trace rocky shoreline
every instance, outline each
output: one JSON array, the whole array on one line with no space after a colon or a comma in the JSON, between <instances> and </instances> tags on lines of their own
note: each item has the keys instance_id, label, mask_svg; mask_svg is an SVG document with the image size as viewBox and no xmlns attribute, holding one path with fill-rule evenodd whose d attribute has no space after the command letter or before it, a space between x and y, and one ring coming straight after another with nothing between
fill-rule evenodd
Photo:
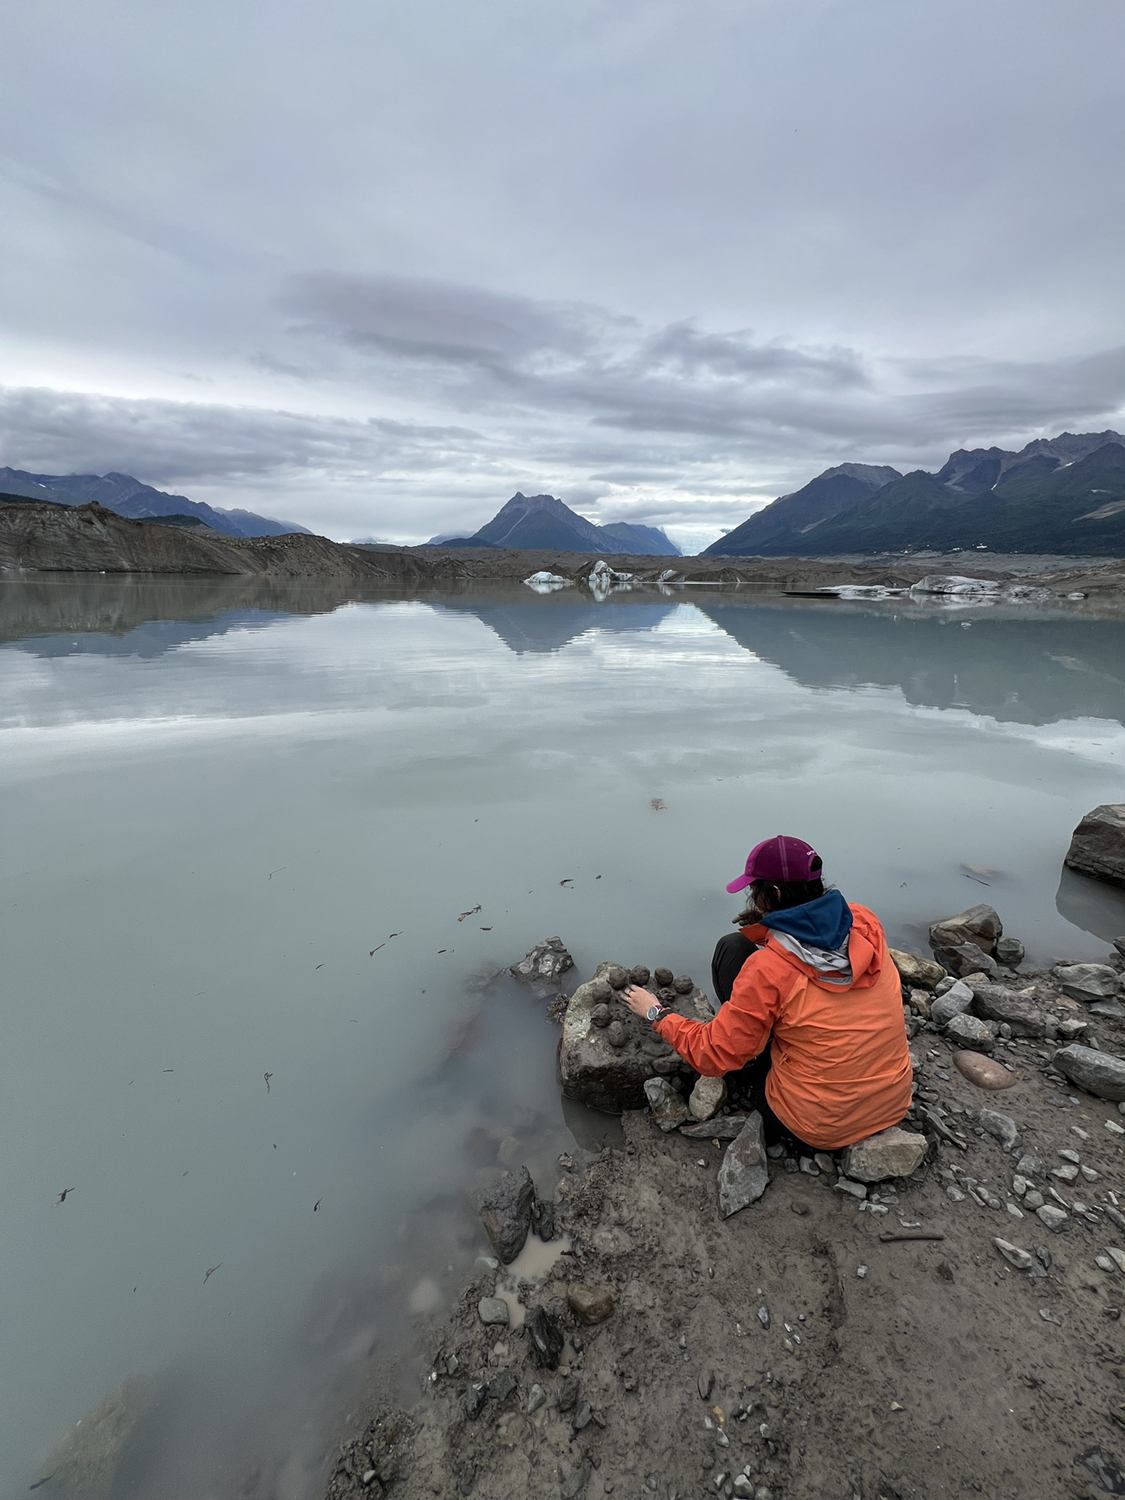
<instances>
[{"instance_id":1,"label":"rocky shoreline","mask_svg":"<svg viewBox=\"0 0 1125 1500\"><path fill-rule=\"evenodd\" d=\"M30 502L0 505L0 578L29 578L53 574L142 574L201 578L223 577L302 581L320 580L363 588L436 587L455 589L476 582L521 582L540 572L586 589L597 560L591 555L542 551L352 545L304 534L249 538L132 521L96 504L70 507ZM959 556L947 560L930 553L890 558L683 558L618 555L601 559L608 573L627 574L638 584L657 584L668 575L684 585L736 584L780 591L813 592L824 587L907 588L940 569L979 578L985 576L1024 590L1043 589L1051 599L1079 593L1099 600L1125 595L1125 562L1018 558Z\"/></svg>"},{"instance_id":2,"label":"rocky shoreline","mask_svg":"<svg viewBox=\"0 0 1125 1500\"><path fill-rule=\"evenodd\" d=\"M450 1314L419 1326L425 1352L417 1401L405 1409L392 1393L334 1459L326 1500L389 1494L399 1500L461 1495L506 1500L519 1496L748 1497L758 1500L982 1494L994 1497L1091 1496L1125 1492L1125 1357L1120 1320L1125 1281L1125 937L1099 962L1030 967L991 907L977 906L931 928L931 957L896 952L915 1076L913 1105L903 1127L846 1152L799 1158L772 1147L745 1207L723 1203L724 1166L749 1127L740 1106L624 1033L620 987L641 981L691 1011L709 1003L687 976L606 962L561 1008L560 1079L567 1095L622 1105L623 1145L560 1157L556 1181L534 1185L513 1141L470 1189L481 1237L477 1273ZM570 957L555 938L530 953L523 972L541 1001L559 986Z\"/></svg>"}]
</instances>

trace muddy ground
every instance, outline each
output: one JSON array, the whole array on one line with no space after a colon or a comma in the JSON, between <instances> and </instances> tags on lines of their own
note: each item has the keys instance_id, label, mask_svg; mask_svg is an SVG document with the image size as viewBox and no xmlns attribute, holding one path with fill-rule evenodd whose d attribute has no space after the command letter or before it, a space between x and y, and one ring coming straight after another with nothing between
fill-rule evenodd
<instances>
[{"instance_id":1,"label":"muddy ground","mask_svg":"<svg viewBox=\"0 0 1125 1500\"><path fill-rule=\"evenodd\" d=\"M589 1157L539 1190L555 1193L558 1224L571 1246L542 1277L520 1289L525 1308L544 1307L559 1317L568 1338L557 1371L539 1367L527 1330L485 1327L477 1303L494 1289L496 1274L485 1267L450 1316L418 1322L416 1355L385 1371L366 1418L333 1459L328 1500L386 1493L398 1500L474 1495L483 1500L613 1495L649 1500L737 1493L772 1500L867 1500L983 1494L998 1500L1125 1493L1125 1364L1120 1317L1125 1276L1096 1266L1094 1256L1125 1242L1104 1208L1125 1200L1125 1136L1106 1126L1125 1122L1115 1106L1082 1093L1050 1069L1053 1041L997 1041L994 1055L1013 1071L1013 1086L987 1094L960 1076L945 1040L927 1024L913 1038L917 1095L965 1145L932 1137L928 1158L910 1180L872 1186L867 1210L833 1187L834 1173L805 1174L794 1160L774 1160L766 1196L726 1221L719 1217L715 1180L725 1143L662 1134L646 1111L624 1116L624 1144ZM1062 1233L1050 1232L1013 1194L1013 1164L1026 1151L1043 1159L1042 1193L1054 1186L1070 1211ZM567 1291L577 1284L610 1290L616 1310L598 1327L583 1327L568 1309ZM1059 1018L1086 1017L1084 1008L1054 991L1048 974L1024 971L1008 981L1017 988L1033 984ZM1023 1145L1009 1153L976 1122L981 1107L1002 1110L1018 1123ZM1038 1256L1036 1277L1009 1267L993 1243L1000 1236ZM1076 1150L1085 1172L1074 1185L1050 1176L1062 1150ZM1098 1017L1094 1024L1101 1047L1120 1054L1125 1047L1121 1024ZM943 1238L885 1243L880 1236L919 1229ZM966 1190L968 1177L997 1204L990 1208ZM402 1402L404 1379L418 1396Z\"/></svg>"}]
</instances>

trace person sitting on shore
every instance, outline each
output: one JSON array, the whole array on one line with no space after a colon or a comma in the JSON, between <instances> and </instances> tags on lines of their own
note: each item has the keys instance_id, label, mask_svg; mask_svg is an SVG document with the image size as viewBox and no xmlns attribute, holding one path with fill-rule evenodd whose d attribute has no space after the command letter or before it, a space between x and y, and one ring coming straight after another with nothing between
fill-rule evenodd
<instances>
[{"instance_id":1,"label":"person sitting on shore","mask_svg":"<svg viewBox=\"0 0 1125 1500\"><path fill-rule=\"evenodd\" d=\"M710 1078L742 1073L732 1080L762 1114L768 1144L786 1136L810 1150L836 1151L901 1122L911 1103L912 1067L905 1030L900 981L879 920L866 907L848 904L838 890L824 886L821 857L802 840L781 835L758 844L747 858L744 872L726 887L732 894L749 887L750 905L736 920L741 929L718 940L711 971L720 1008L709 1023L689 1019L659 1007L650 991L632 986L623 995L633 1013L649 1018L658 1034L697 1072Z\"/></svg>"}]
</instances>

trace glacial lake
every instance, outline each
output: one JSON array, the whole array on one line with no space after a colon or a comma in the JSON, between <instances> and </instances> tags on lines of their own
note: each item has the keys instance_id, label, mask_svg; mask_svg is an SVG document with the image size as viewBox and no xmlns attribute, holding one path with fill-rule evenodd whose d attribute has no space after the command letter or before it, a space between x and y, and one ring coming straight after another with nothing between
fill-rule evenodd
<instances>
[{"instance_id":1,"label":"glacial lake","mask_svg":"<svg viewBox=\"0 0 1125 1500\"><path fill-rule=\"evenodd\" d=\"M359 597L313 585L64 579L0 582L0 936L3 958L0 1495L9 1500L45 1476L50 1448L128 1377L151 1380L152 1399L112 1494L168 1500L320 1500L326 1456L417 1321L448 1304L483 1245L461 1205L465 1179L512 1136L545 1193L554 1187L560 1150L597 1149L614 1122L561 1107L554 1079L555 1028L503 970L542 937L560 935L576 959L571 988L603 958L671 967L709 987L710 950L739 907L723 890L756 840L785 830L815 843L834 883L881 915L893 942L923 950L928 921L988 900L1035 961L1098 958L1125 924L1125 895L1062 872L1071 829L1094 804L1125 800L1125 624L1090 607L806 601L725 588L536 596L524 588Z\"/></svg>"}]
</instances>

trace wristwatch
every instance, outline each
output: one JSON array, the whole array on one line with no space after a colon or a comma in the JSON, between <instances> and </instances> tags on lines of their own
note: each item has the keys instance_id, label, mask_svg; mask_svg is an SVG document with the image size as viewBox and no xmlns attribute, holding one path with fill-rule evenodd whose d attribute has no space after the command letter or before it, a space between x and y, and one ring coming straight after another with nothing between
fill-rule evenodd
<instances>
[{"instance_id":1,"label":"wristwatch","mask_svg":"<svg viewBox=\"0 0 1125 1500\"><path fill-rule=\"evenodd\" d=\"M665 1007L659 1003L654 1003L645 1013L645 1017L650 1023L654 1023L667 1012Z\"/></svg>"}]
</instances>

